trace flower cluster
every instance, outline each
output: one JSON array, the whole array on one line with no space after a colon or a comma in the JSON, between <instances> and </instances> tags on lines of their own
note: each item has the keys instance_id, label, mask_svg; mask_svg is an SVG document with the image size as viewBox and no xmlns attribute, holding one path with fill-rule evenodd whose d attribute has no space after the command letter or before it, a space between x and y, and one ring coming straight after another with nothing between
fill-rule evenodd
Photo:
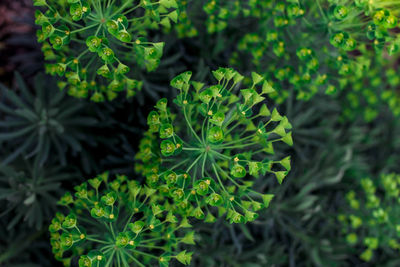
<instances>
[{"instance_id":1,"label":"flower cluster","mask_svg":"<svg viewBox=\"0 0 400 267\"><path fill-rule=\"evenodd\" d=\"M198 31L191 20L188 16L188 7L190 0L182 0L178 2L179 17L178 18L179 23L174 24L174 26L170 28L174 30L175 30L178 36L178 38L183 38L188 37L188 38L197 36L198 35Z\"/></svg>"},{"instance_id":2,"label":"flower cluster","mask_svg":"<svg viewBox=\"0 0 400 267\"><path fill-rule=\"evenodd\" d=\"M180 221L159 202L155 190L141 185L136 180L130 180L125 176L118 174L114 180L109 179L108 174L104 173L74 188L75 190L74 196L68 192L60 200L58 204L68 207L69 213L65 215L58 212L49 227L52 249L56 259L64 262L68 267L73 262L78 261L80 267L101 266L153 266L156 262L161 266L168 266L170 261L175 259L184 264L189 264L191 260L191 253L185 250L179 251L179 244L194 244L194 232L187 232L183 237L181 229L191 227L185 218Z\"/></svg>"},{"instance_id":3,"label":"flower cluster","mask_svg":"<svg viewBox=\"0 0 400 267\"><path fill-rule=\"evenodd\" d=\"M361 179L362 192L351 191L347 193L346 198L349 206L346 211L338 216L338 220L341 222L343 234L346 235L346 242L360 250L359 255L361 259L368 262L374 261L374 251L381 249L397 254L400 249L400 244L399 240L400 234L399 202L400 190L400 175L396 174L383 174L378 181L369 178ZM375 257L379 257L378 252Z\"/></svg>"},{"instance_id":4,"label":"flower cluster","mask_svg":"<svg viewBox=\"0 0 400 267\"><path fill-rule=\"evenodd\" d=\"M174 109L168 108L167 99L159 100L154 110L149 113L148 118L149 129L140 144L140 151L136 157L143 162L136 169L146 177L148 186L157 190L172 201L172 205L180 214L211 222L215 220L215 215L220 216L226 214L226 219L233 223L243 223L255 220L260 209L268 207L273 195L260 193L253 189L260 178L270 174L275 175L280 184L290 170L290 156L280 160L273 158L275 143L280 141L292 146L291 125L287 118L279 114L277 109L270 110L265 103L265 96L274 91L270 84L257 73L252 73L252 87L242 90L240 84L244 77L231 68L221 68L212 72L218 83L210 86L191 80L192 72L186 72L179 75L171 81L171 86L177 89L179 93L173 101L175 105Z\"/></svg>"},{"instance_id":5,"label":"flower cluster","mask_svg":"<svg viewBox=\"0 0 400 267\"><path fill-rule=\"evenodd\" d=\"M391 12L390 5L385 6L385 1L379 1L383 3L377 4L378 1L344 1L342 4L332 4L329 8L329 10L325 16L326 21L330 35L330 43L337 48L347 51L351 51L357 48L357 43L364 42L371 40L373 45L377 50L381 50L386 46L388 53L392 54L398 51L399 47L394 38L390 33L391 29L398 27L398 18ZM362 32L365 32L364 37Z\"/></svg>"},{"instance_id":6,"label":"flower cluster","mask_svg":"<svg viewBox=\"0 0 400 267\"><path fill-rule=\"evenodd\" d=\"M358 116L362 115L367 122L372 121L378 116L382 106L387 105L395 116L400 116L400 96L397 89L400 85L400 80L395 70L399 55L391 57L376 57L373 51L362 47L363 55L359 56L355 59L354 70L351 75L339 79L340 87L344 89L349 89L345 98L342 118L353 120Z\"/></svg>"},{"instance_id":7,"label":"flower cluster","mask_svg":"<svg viewBox=\"0 0 400 267\"><path fill-rule=\"evenodd\" d=\"M51 62L46 65L46 72L51 74L65 77L66 81L59 81L59 88L67 88L70 95L80 98L90 97L90 99L97 102L114 99L120 91L126 91L127 97L133 96L142 86L142 82L131 78L142 68L152 71L158 67L163 53L164 42L154 43L146 40L147 30L171 26L171 22L177 22L178 16L176 0L163 0L159 1L147 0L95 0L91 1L81 0L58 1L52 0L34 0L34 5L48 9L44 12L37 10L35 16L37 25L42 27L37 32L38 41L43 44L42 50L47 61Z\"/></svg>"},{"instance_id":8,"label":"flower cluster","mask_svg":"<svg viewBox=\"0 0 400 267\"><path fill-rule=\"evenodd\" d=\"M208 16L206 21L206 25L208 33L213 33L221 31L226 28L228 24L227 20L238 16L240 12L240 1L238 0L231 1L215 0L209 0L204 4L203 9Z\"/></svg>"},{"instance_id":9,"label":"flower cluster","mask_svg":"<svg viewBox=\"0 0 400 267\"><path fill-rule=\"evenodd\" d=\"M376 65L370 64L360 64L361 58L380 58L384 56L394 60L399 53L400 39L395 30L399 25L396 10L392 2L380 1L319 1L289 1L266 1L259 4L256 0L251 7L250 16L258 19L259 26L256 31L245 34L238 44L238 51L234 52L231 61L232 65L240 67L244 57L251 56L254 69L268 79L276 90L271 96L275 101L282 102L293 93L297 99L308 100L317 93L335 94L340 90L350 94L347 98L365 98L370 92L356 92L352 89L357 86L351 82L362 73L366 73ZM370 120L376 117L373 104L363 110L365 117ZM379 97L384 101L388 100L388 94L394 96L390 91L394 88L391 84ZM398 113L393 102L390 106L394 113ZM372 79L366 83L373 84ZM367 99L368 104L373 103ZM365 90L371 91L372 87Z\"/></svg>"},{"instance_id":10,"label":"flower cluster","mask_svg":"<svg viewBox=\"0 0 400 267\"><path fill-rule=\"evenodd\" d=\"M335 91L332 85L327 83L328 77L328 72L320 67L326 56L321 56L315 53L320 50L324 53L328 55L328 47L324 44L315 43L317 32L310 34L304 22L304 17L307 11L297 3L284 2L280 1L258 1L251 5L248 13L249 18L253 17L257 19L259 26L256 31L246 33L241 39L238 44L237 50L232 54L231 63L235 66L240 66L242 61L242 57L250 56L255 69L268 79L277 91L270 96L279 102L283 102L289 95L291 90L287 90L288 85L293 89L294 93L298 99L307 100L324 87L327 92Z\"/></svg>"}]
</instances>

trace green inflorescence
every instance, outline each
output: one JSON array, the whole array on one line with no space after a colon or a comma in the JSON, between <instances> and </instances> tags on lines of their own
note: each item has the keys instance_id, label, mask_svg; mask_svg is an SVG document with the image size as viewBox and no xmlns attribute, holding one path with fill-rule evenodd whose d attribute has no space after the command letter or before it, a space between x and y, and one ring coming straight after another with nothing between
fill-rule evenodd
<instances>
[{"instance_id":1,"label":"green inflorescence","mask_svg":"<svg viewBox=\"0 0 400 267\"><path fill-rule=\"evenodd\" d=\"M46 72L54 75L58 75L66 79L58 81L60 89L67 88L69 94L79 98L84 98L88 97L95 102L114 99L120 91L125 91L128 98L134 96L136 92L142 88L142 81L134 79L142 67L149 71L154 71L159 65L163 52L164 42L151 42L147 40L147 31L164 27L169 28L172 22L177 22L178 16L178 3L174 0L163 0L159 1L147 0L116 0L96 0L92 1L82 0L54 1L50 0L45 1L37 0L33 4L44 8L44 13L37 9L35 23L41 27L37 32L38 41L43 44L42 48L46 61Z\"/></svg>"},{"instance_id":2,"label":"green inflorescence","mask_svg":"<svg viewBox=\"0 0 400 267\"><path fill-rule=\"evenodd\" d=\"M79 267L102 266L149 266L155 264L162 266L169 266L170 261L174 259L186 265L190 264L192 253L178 248L180 244L194 244L194 232L183 231L183 229L191 227L185 218L180 220L160 202L155 190L145 186L141 186L137 181L128 179L125 175L116 175L115 179L110 179L107 172L75 187L74 195L68 192L57 203L68 208L68 214L57 213L49 227L52 249L56 259L62 261L65 265L70 266L72 260L79 262Z\"/></svg>"},{"instance_id":3,"label":"green inflorescence","mask_svg":"<svg viewBox=\"0 0 400 267\"><path fill-rule=\"evenodd\" d=\"M398 253L400 246L399 240L400 234L399 207L400 185L400 175L392 173L393 174L382 174L378 180L367 178L362 179L360 185L362 192L351 191L346 194L348 208L343 210L342 214L338 215L338 219L342 225L342 231L347 243L352 246L356 247L360 258L364 261L369 262L373 260L374 254L379 254L379 250L390 250L394 253Z\"/></svg>"},{"instance_id":4,"label":"green inflorescence","mask_svg":"<svg viewBox=\"0 0 400 267\"><path fill-rule=\"evenodd\" d=\"M280 184L290 170L290 156L283 159L274 159L274 144L280 141L292 146L291 125L286 117L279 114L277 109L270 110L264 102L266 96L274 91L268 82L257 73L252 73L252 86L245 89L240 85L244 77L231 68L219 68L212 72L218 83L209 86L199 82L191 81L192 72L185 72L172 79L171 86L178 89L178 95L173 101L175 107L169 107L166 99L159 100L154 110L148 114L149 129L142 140L137 158L143 163L137 166L138 171L146 177L147 185L172 200L172 206L180 214L211 222L215 221L215 216L224 216L232 223L243 223L256 220L260 209L267 208L274 195L261 193L253 189L258 177L272 173Z\"/></svg>"}]
</instances>

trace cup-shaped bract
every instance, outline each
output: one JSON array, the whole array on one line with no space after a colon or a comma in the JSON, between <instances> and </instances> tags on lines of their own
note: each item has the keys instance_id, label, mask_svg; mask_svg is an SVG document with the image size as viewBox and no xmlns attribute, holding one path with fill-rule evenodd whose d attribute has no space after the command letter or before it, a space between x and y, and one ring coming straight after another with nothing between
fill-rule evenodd
<instances>
[{"instance_id":1,"label":"cup-shaped bract","mask_svg":"<svg viewBox=\"0 0 400 267\"><path fill-rule=\"evenodd\" d=\"M43 8L36 11L36 24L42 28L37 31L38 42L43 43L42 50L47 62L45 71L51 74L65 77L65 81L59 83L60 89L67 88L70 95L81 98L91 97L90 99L97 102L114 99L120 91L126 91L127 97L135 96L136 91L141 90L142 81L136 80L141 68L151 71L155 70L158 66L163 53L164 43L147 41L147 31L167 27L173 22L177 22L178 14L177 10L178 6L175 0L164 0L160 1L148 0L118 0L114 1L104 0L89 1L85 0L70 0L66 1L48 0L46 1L36 1L34 4Z\"/></svg>"},{"instance_id":2,"label":"cup-shaped bract","mask_svg":"<svg viewBox=\"0 0 400 267\"><path fill-rule=\"evenodd\" d=\"M186 219L180 220L170 211L158 202L158 197L154 189L140 185L137 181L128 179L125 175L116 175L116 179L109 179L108 173L104 173L76 187L74 195L68 192L60 200L58 204L68 207L69 213L63 214L58 212L49 227L52 249L56 259L61 261L68 266L74 261L78 261L80 267L101 266L154 266L152 265L168 266L171 261L175 259L184 264L189 264L191 259L191 253L184 250L179 251L178 245L187 244L194 244L194 232L187 232L182 229L190 227Z\"/></svg>"},{"instance_id":3,"label":"cup-shaped bract","mask_svg":"<svg viewBox=\"0 0 400 267\"><path fill-rule=\"evenodd\" d=\"M148 118L149 129L140 144L140 151L136 157L143 162L136 169L146 177L148 186L155 189L167 198L171 199L171 205L178 213L211 222L215 220L215 216L226 214L226 219L233 223L243 223L255 220L258 216L257 211L269 205L274 195L254 190L257 179L264 179L271 173L281 183L290 170L290 157L274 159L274 143L283 142L292 146L291 125L287 118L279 114L277 109L270 110L267 106L265 96L275 90L258 73L252 73L252 84L251 88L241 89L240 84L244 77L231 68L221 68L212 72L218 82L210 86L191 80L191 72L182 73L171 81L171 85L178 90L178 95L173 101L175 106L170 108L166 99L160 99Z\"/></svg>"}]
</instances>

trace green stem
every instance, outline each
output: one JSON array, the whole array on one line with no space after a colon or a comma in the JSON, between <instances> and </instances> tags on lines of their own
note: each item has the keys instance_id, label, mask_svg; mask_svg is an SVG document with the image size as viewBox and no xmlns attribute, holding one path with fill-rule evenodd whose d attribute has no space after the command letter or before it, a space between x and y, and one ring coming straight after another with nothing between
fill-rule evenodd
<instances>
[{"instance_id":1,"label":"green stem","mask_svg":"<svg viewBox=\"0 0 400 267\"><path fill-rule=\"evenodd\" d=\"M70 34L76 33L79 32L95 27L99 25L99 23L97 24L93 24L89 26L75 30L70 32Z\"/></svg>"},{"instance_id":2,"label":"green stem","mask_svg":"<svg viewBox=\"0 0 400 267\"><path fill-rule=\"evenodd\" d=\"M108 267L112 261L115 251L114 249L111 254L108 258L108 260L105 266L106 267Z\"/></svg>"},{"instance_id":3,"label":"green stem","mask_svg":"<svg viewBox=\"0 0 400 267\"><path fill-rule=\"evenodd\" d=\"M205 164L207 157L208 152L207 152L205 153L204 154L203 159L202 170L202 174L201 172L202 177L204 177L205 165Z\"/></svg>"},{"instance_id":4,"label":"green stem","mask_svg":"<svg viewBox=\"0 0 400 267\"><path fill-rule=\"evenodd\" d=\"M204 154L200 154L190 166L186 171L187 174L192 168L200 159L203 155Z\"/></svg>"},{"instance_id":5,"label":"green stem","mask_svg":"<svg viewBox=\"0 0 400 267\"><path fill-rule=\"evenodd\" d=\"M141 267L147 267L144 265L140 262L134 257L127 252L123 250L122 252L130 258L137 264Z\"/></svg>"},{"instance_id":6,"label":"green stem","mask_svg":"<svg viewBox=\"0 0 400 267\"><path fill-rule=\"evenodd\" d=\"M214 163L213 162L212 167L214 172L220 185L225 192L229 195L229 194L226 190L219 176Z\"/></svg>"},{"instance_id":7,"label":"green stem","mask_svg":"<svg viewBox=\"0 0 400 267\"><path fill-rule=\"evenodd\" d=\"M130 9L129 9L122 14L125 15L135 10L141 6L141 3L136 6Z\"/></svg>"},{"instance_id":8,"label":"green stem","mask_svg":"<svg viewBox=\"0 0 400 267\"><path fill-rule=\"evenodd\" d=\"M186 122L188 125L188 126L193 134L197 139L200 143L203 143L199 136L197 134L192 127L190 122L189 121L187 117L186 110L185 106L183 109L184 113L184 115Z\"/></svg>"},{"instance_id":9,"label":"green stem","mask_svg":"<svg viewBox=\"0 0 400 267\"><path fill-rule=\"evenodd\" d=\"M258 143L256 142L251 142L253 143L249 143L235 146L226 146L228 147L223 146L217 147L220 149L231 149L238 148L242 148L256 144Z\"/></svg>"},{"instance_id":10,"label":"green stem","mask_svg":"<svg viewBox=\"0 0 400 267\"><path fill-rule=\"evenodd\" d=\"M143 252L137 250L133 250L134 252L139 254L147 256L153 258L157 259L159 258L151 254Z\"/></svg>"},{"instance_id":11,"label":"green stem","mask_svg":"<svg viewBox=\"0 0 400 267\"><path fill-rule=\"evenodd\" d=\"M111 242L106 242L108 241L92 238L87 236L86 239L90 241L96 242L104 244L111 244Z\"/></svg>"},{"instance_id":12,"label":"green stem","mask_svg":"<svg viewBox=\"0 0 400 267\"><path fill-rule=\"evenodd\" d=\"M113 17L119 13L127 6L133 2L133 0L126 0L126 1L118 10L113 13L110 17Z\"/></svg>"}]
</instances>

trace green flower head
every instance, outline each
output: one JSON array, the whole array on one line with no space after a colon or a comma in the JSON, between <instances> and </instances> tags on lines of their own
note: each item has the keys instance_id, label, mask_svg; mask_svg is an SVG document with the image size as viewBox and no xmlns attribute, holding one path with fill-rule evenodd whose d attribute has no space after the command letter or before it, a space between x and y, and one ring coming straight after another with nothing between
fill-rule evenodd
<instances>
[{"instance_id":1,"label":"green flower head","mask_svg":"<svg viewBox=\"0 0 400 267\"><path fill-rule=\"evenodd\" d=\"M171 260L176 259L185 265L190 263L191 253L176 250L179 244L194 244L194 240L187 238L188 234L193 236L193 232L184 232L180 229L190 227L185 223L180 223L176 216L158 201L158 197L154 194L156 190L140 185L136 180L129 180L126 176L117 175L115 179L108 180L108 173L99 176L89 180L89 186L85 183L75 187L75 198L68 194L72 200L68 202L64 200L61 203L69 207L69 213L65 216L58 212L49 227L53 252L58 260L64 261L73 259L78 260L80 267L93 266L147 266L162 262L166 267ZM101 181L105 181L104 186L100 186Z\"/></svg>"},{"instance_id":2,"label":"green flower head","mask_svg":"<svg viewBox=\"0 0 400 267\"><path fill-rule=\"evenodd\" d=\"M47 62L46 71L53 75L57 74L66 78L67 82L63 87L67 89L69 94L75 97L82 98L90 97L92 101L99 102L114 99L120 91L126 91L127 98L133 96L135 92L141 89L141 81L134 80L133 74L129 69L140 68L152 71L158 67L162 56L164 43L155 43L147 41L145 37L148 30L165 27L166 23L177 22L177 10L178 6L175 0L153 1L154 0L132 1L118 0L114 1L102 0L98 1L76 0L60 1L54 0L36 1L35 5L45 10L35 12L36 22L42 28L37 32L38 41L43 44L43 51Z\"/></svg>"},{"instance_id":3,"label":"green flower head","mask_svg":"<svg viewBox=\"0 0 400 267\"><path fill-rule=\"evenodd\" d=\"M256 73L252 73L252 86L243 90L240 84L244 77L231 68L220 68L212 73L218 83L210 86L191 80L191 72L182 73L171 81L171 85L178 90L178 96L173 100L174 106L167 105L167 99L161 99L148 117L149 130L141 142L140 152L137 156L143 163L140 170L146 176L148 185L174 201L171 206L184 216L190 216L203 220L214 214L226 214L226 218L232 223L241 223L254 220L257 216L256 212L262 207L267 207L273 196L255 191L254 186L258 179L266 179L271 175L276 177L278 183L282 183L284 178L290 170L290 158L278 159L274 157L274 143L281 142L292 145L291 125L286 117L280 115L277 109L269 109L266 104L266 96L274 90L264 78Z\"/></svg>"}]
</instances>

